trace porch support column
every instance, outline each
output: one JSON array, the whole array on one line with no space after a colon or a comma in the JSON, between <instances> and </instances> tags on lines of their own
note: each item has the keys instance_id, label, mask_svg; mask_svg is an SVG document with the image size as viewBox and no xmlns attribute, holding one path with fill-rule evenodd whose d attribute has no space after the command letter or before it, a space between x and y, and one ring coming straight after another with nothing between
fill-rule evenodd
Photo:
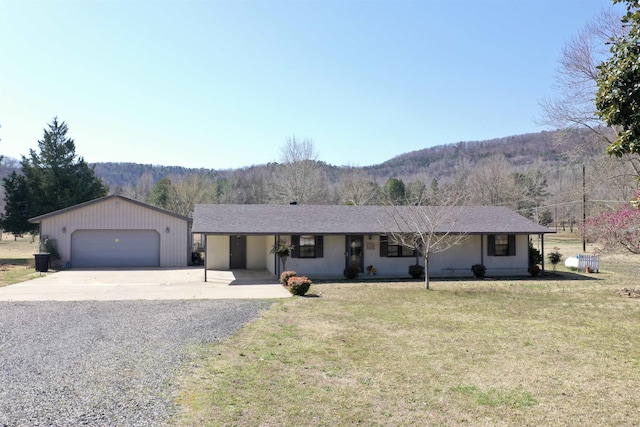
<instances>
[{"instance_id":1,"label":"porch support column","mask_svg":"<svg viewBox=\"0 0 640 427\"><path fill-rule=\"evenodd\" d=\"M207 282L207 255L208 249L207 240L208 236L206 233L204 236L204 281Z\"/></svg>"},{"instance_id":2,"label":"porch support column","mask_svg":"<svg viewBox=\"0 0 640 427\"><path fill-rule=\"evenodd\" d=\"M280 278L279 273L279 259L278 254L274 252L274 269L276 277ZM279 239L279 235L277 234L275 235L274 236L274 248L278 249Z\"/></svg>"},{"instance_id":3,"label":"porch support column","mask_svg":"<svg viewBox=\"0 0 640 427\"><path fill-rule=\"evenodd\" d=\"M545 271L545 267L544 240L544 233L540 234L541 241L541 245L542 263L542 273L544 276Z\"/></svg>"}]
</instances>

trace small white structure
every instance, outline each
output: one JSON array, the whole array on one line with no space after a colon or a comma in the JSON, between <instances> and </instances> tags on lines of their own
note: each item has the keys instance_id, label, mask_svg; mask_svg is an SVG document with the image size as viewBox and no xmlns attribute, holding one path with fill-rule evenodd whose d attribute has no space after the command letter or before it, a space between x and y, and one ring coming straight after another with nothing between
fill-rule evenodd
<instances>
[{"instance_id":1,"label":"small white structure","mask_svg":"<svg viewBox=\"0 0 640 427\"><path fill-rule=\"evenodd\" d=\"M577 257L567 257L565 261L565 266L568 268L575 268L577 269L579 265L579 261Z\"/></svg>"},{"instance_id":2,"label":"small white structure","mask_svg":"<svg viewBox=\"0 0 640 427\"><path fill-rule=\"evenodd\" d=\"M575 268L578 270L586 270L588 266L590 271L595 272L599 271L599 255L589 255L579 254L574 257L568 257L565 261L565 266L569 268Z\"/></svg>"},{"instance_id":3,"label":"small white structure","mask_svg":"<svg viewBox=\"0 0 640 427\"><path fill-rule=\"evenodd\" d=\"M582 254L578 256L578 270L587 270L588 267L591 272L599 272L599 255L586 255Z\"/></svg>"},{"instance_id":4,"label":"small white structure","mask_svg":"<svg viewBox=\"0 0 640 427\"><path fill-rule=\"evenodd\" d=\"M119 195L111 195L33 218L28 221L40 224L40 237L46 236L56 240L61 259L62 267L74 268L117 267L183 267L189 265L191 250L191 219L181 215Z\"/></svg>"}]
</instances>

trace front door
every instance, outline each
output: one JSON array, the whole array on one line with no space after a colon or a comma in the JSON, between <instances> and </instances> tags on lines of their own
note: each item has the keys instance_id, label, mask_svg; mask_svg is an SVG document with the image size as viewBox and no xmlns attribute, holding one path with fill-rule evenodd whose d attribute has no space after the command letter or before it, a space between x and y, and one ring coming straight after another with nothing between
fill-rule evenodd
<instances>
[{"instance_id":1,"label":"front door","mask_svg":"<svg viewBox=\"0 0 640 427\"><path fill-rule=\"evenodd\" d=\"M363 242L363 235L350 235L346 237L346 266L353 265L357 266L360 270L360 272L364 272Z\"/></svg>"},{"instance_id":2,"label":"front door","mask_svg":"<svg viewBox=\"0 0 640 427\"><path fill-rule=\"evenodd\" d=\"M246 235L230 235L230 247L229 254L230 258L229 267L231 269L246 269Z\"/></svg>"}]
</instances>

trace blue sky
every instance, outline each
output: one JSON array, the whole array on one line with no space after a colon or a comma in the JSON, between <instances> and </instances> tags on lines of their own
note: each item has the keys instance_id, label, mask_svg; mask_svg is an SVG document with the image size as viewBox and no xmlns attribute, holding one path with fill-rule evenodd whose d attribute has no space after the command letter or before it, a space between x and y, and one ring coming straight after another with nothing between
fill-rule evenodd
<instances>
[{"instance_id":1,"label":"blue sky","mask_svg":"<svg viewBox=\"0 0 640 427\"><path fill-rule=\"evenodd\" d=\"M495 138L544 130L534 122L540 115L539 100L553 95L553 79L562 46L602 9L612 7L609 0L431 0L276 1L114 0L56 1L0 0L0 153L17 158L36 148L44 127L56 116L67 123L78 154L90 162L112 161L225 169L278 161L280 148L290 136L313 139L320 159L330 164L362 166L379 163L403 153L435 145Z\"/></svg>"}]
</instances>

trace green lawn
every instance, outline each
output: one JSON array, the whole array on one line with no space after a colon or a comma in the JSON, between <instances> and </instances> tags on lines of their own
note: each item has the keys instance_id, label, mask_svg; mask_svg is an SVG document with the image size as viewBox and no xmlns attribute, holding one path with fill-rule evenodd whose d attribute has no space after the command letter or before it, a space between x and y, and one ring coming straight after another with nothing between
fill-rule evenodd
<instances>
[{"instance_id":1,"label":"green lawn","mask_svg":"<svg viewBox=\"0 0 640 427\"><path fill-rule=\"evenodd\" d=\"M181 409L175 425L294 426L376 425L509 426L639 425L640 407L640 300L621 296L616 291L624 287L639 287L640 258L627 256L603 257L600 273L587 275L568 272L561 263L556 274L537 279L432 281L432 291L425 291L421 282L387 283L342 283L313 285L310 292L315 296L277 301L263 316L220 344L194 347L195 362L182 375L176 397ZM547 237L545 247L559 246L563 256L578 254L580 246L571 236Z\"/></svg>"}]
</instances>

